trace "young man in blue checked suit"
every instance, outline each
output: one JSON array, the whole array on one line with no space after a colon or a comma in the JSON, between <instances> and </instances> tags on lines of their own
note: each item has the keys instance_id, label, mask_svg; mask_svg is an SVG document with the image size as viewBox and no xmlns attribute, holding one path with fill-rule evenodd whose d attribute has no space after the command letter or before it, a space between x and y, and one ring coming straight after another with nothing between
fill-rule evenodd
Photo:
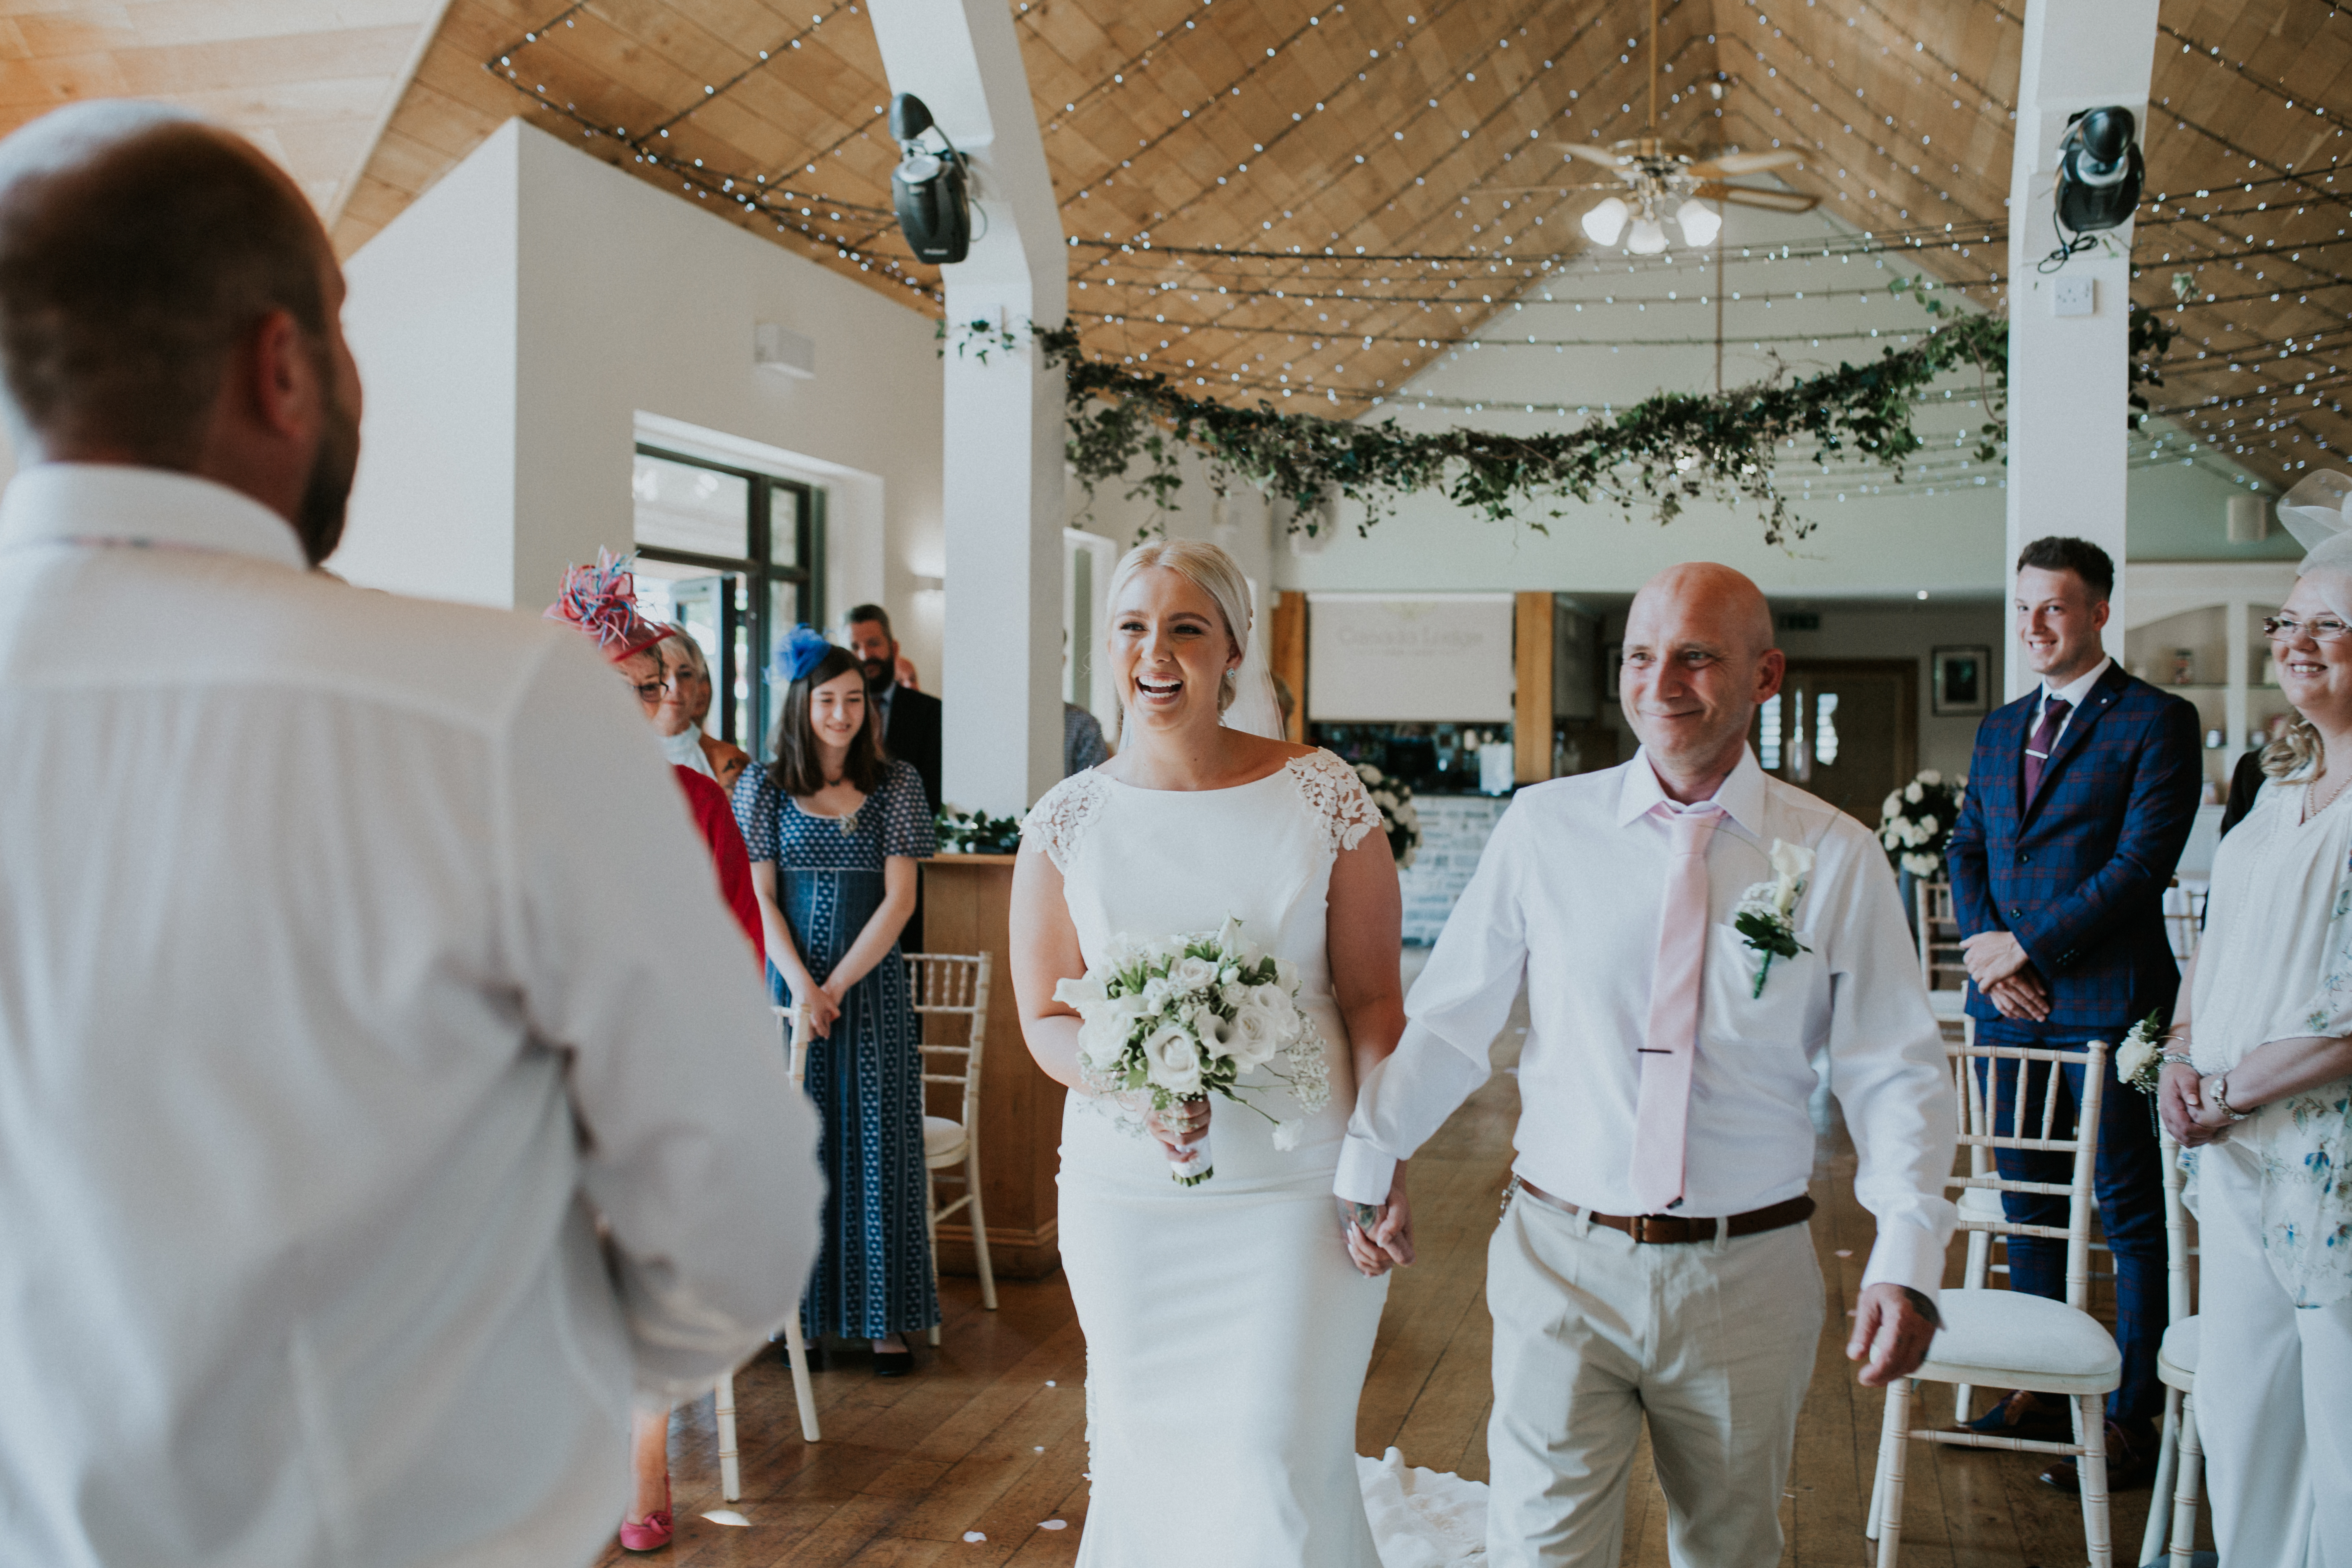
<instances>
[{"instance_id":1,"label":"young man in blue checked suit","mask_svg":"<svg viewBox=\"0 0 2352 1568\"><path fill-rule=\"evenodd\" d=\"M2064 1048L2095 1038L2116 1045L2134 1021L2159 1010L2168 1018L2180 979L2162 920L2161 899L2191 827L2202 776L2194 707L2126 673L2101 651L2115 571L2105 552L2083 540L2049 536L2029 544L2020 556L2015 595L2021 655L2042 679L2033 691L1987 717L1976 739L1966 798L1947 856L1971 984L1967 1007L1981 1041ZM2095 1184L2103 1228L2115 1259L2123 1382L2108 1402L2108 1478L2116 1490L2147 1484L2153 1469L2163 1394L2155 1373L2167 1302L2159 1148L2145 1102L2110 1079L2103 1088ZM1989 1434L2067 1441L2072 1436L2065 1401L2017 1390L1969 1426ZM2063 1241L2014 1237L2008 1245L2011 1288L2063 1299ZM1997 1165L2004 1179L2067 1183L2070 1155L2001 1150ZM2004 1198L2011 1221L2065 1226L2064 1197L2011 1192ZM2061 1458L2041 1479L2068 1493L2077 1489L2074 1459ZM2079 1104L2084 1068L2066 1068L2061 1100ZM2007 1072L1996 1081L1996 1105L2003 1118L2016 1084ZM2040 1074L2027 1078L2028 1107L2040 1105Z\"/></svg>"}]
</instances>

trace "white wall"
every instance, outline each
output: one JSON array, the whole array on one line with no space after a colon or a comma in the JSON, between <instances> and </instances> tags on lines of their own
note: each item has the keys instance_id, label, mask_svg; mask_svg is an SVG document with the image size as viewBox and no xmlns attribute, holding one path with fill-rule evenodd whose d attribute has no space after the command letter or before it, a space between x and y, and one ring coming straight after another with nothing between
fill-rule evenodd
<instances>
[{"instance_id":1,"label":"white wall","mask_svg":"<svg viewBox=\"0 0 2352 1568\"><path fill-rule=\"evenodd\" d=\"M641 415L693 426L741 451L773 449L829 489L826 607L833 616L859 599L885 602L929 690L943 690L936 617L912 613L916 577L940 572L940 370L929 320L513 121L351 259L348 326L368 389L362 458L347 543L334 563L354 580L408 592L532 607L551 600L562 567L632 540L631 454ZM774 321L815 341L816 376L802 380L753 367L753 331Z\"/></svg>"}]
</instances>

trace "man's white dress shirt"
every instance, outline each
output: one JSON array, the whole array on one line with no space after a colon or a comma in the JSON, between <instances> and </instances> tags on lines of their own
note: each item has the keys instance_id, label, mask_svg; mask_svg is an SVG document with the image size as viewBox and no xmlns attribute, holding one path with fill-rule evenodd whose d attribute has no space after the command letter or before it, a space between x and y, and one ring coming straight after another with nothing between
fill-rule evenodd
<instances>
[{"instance_id":1,"label":"man's white dress shirt","mask_svg":"<svg viewBox=\"0 0 2352 1568\"><path fill-rule=\"evenodd\" d=\"M289 526L244 496L200 479L130 467L34 466L0 498L0 1560L50 1568L168 1563L177 1568L586 1563L609 1539L627 1502L630 1399L684 1395L753 1352L793 1308L818 1238L814 1117L784 1072L773 1018L659 748L622 683L577 633L530 616L394 598L307 571Z\"/></svg>"},{"instance_id":2,"label":"man's white dress shirt","mask_svg":"<svg viewBox=\"0 0 2352 1568\"><path fill-rule=\"evenodd\" d=\"M2053 689L2044 682L2040 689L2035 708L2026 731L2029 740L2038 728L2052 700L2064 700L2070 707L2052 740L2053 747L2063 737L2074 716L2080 711L2084 700L2113 663L2112 657L2103 657L2088 672L2063 687Z\"/></svg>"},{"instance_id":3,"label":"man's white dress shirt","mask_svg":"<svg viewBox=\"0 0 2352 1568\"><path fill-rule=\"evenodd\" d=\"M1807 1103L1824 1074L1843 1110L1859 1153L1856 1194L1878 1223L1864 1284L1890 1281L1936 1296L1956 1213L1941 1193L1955 1153L1954 1090L1886 858L1869 829L1808 794L1767 775L1747 751L1713 799L1726 813L1707 844L1710 928L1705 959L1698 1045L1690 1097L1684 1215L1730 1216L1804 1194L1816 1142ZM1410 1023L1397 1050L1364 1080L1334 1186L1341 1197L1371 1204L1386 1198L1395 1160L1410 1156L1488 1075L1488 1053L1525 975L1531 1021L1517 1074L1522 1104L1514 1170L1546 1193L1601 1214L1638 1214L1629 1181L1636 1103L1671 836L1653 808L1667 799L1643 752L1626 765L1523 788L1504 816L1406 1004ZM1760 997L1752 994L1758 956L1728 922L1745 889L1775 878L1768 856L1776 838L1812 848L1817 860L1792 923L1809 952L1772 962Z\"/></svg>"}]
</instances>

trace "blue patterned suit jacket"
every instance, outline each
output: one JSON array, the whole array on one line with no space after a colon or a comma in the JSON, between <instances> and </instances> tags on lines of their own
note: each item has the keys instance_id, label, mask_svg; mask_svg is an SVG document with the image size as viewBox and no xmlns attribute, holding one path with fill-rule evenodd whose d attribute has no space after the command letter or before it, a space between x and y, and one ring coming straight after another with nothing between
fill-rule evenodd
<instances>
[{"instance_id":1,"label":"blue patterned suit jacket","mask_svg":"<svg viewBox=\"0 0 2352 1568\"><path fill-rule=\"evenodd\" d=\"M2172 1005L2180 977L2164 928L2160 900L2192 826L2202 779L2198 718L2194 706L2114 667L2109 668L2068 722L2030 808L2023 805L2023 749L2040 690L1995 710L1979 728L1965 801L1947 853L1957 918L1962 936L2005 929L2017 937L2053 994L2051 1025L2112 1027ZM1970 985L1967 1010L1978 1018L1998 1018L1997 1009Z\"/></svg>"}]
</instances>

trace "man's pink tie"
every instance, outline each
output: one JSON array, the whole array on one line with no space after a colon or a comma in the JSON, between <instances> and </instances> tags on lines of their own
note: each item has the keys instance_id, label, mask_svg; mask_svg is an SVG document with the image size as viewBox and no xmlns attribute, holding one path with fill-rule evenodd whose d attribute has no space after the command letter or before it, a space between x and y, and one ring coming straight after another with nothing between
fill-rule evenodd
<instances>
[{"instance_id":1,"label":"man's pink tie","mask_svg":"<svg viewBox=\"0 0 2352 1568\"><path fill-rule=\"evenodd\" d=\"M1706 856L1708 840L1723 813L1713 802L1681 808L1663 802L1654 810L1667 818L1671 842L1646 1036L1640 1056L1639 1089L1630 1176L1637 1214L1664 1213L1682 1198L1684 1188L1688 1102L1697 1044L1704 963L1711 922Z\"/></svg>"}]
</instances>

